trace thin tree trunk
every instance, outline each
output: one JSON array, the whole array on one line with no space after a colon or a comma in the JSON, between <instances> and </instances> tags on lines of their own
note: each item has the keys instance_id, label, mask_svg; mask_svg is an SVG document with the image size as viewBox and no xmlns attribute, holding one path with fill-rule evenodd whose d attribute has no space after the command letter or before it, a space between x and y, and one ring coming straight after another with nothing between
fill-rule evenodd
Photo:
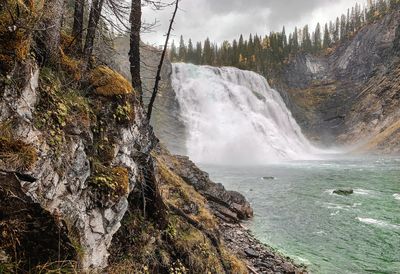
<instances>
[{"instance_id":1,"label":"thin tree trunk","mask_svg":"<svg viewBox=\"0 0 400 274\"><path fill-rule=\"evenodd\" d=\"M87 32L84 49L84 55L86 59L85 66L85 70L88 69L93 51L94 42L97 28L100 18L104 0L95 0L92 2L92 6L90 11L88 27Z\"/></svg>"},{"instance_id":2,"label":"thin tree trunk","mask_svg":"<svg viewBox=\"0 0 400 274\"><path fill-rule=\"evenodd\" d=\"M148 121L150 121L153 107L156 97L158 92L159 82L161 79L160 75L161 75L162 66L164 61L168 46L169 39L172 29L173 25L179 5L179 0L176 0L175 5L175 9L172 16L170 23L163 50L158 68L152 95L148 106L148 110L147 115Z\"/></svg>"},{"instance_id":3,"label":"thin tree trunk","mask_svg":"<svg viewBox=\"0 0 400 274\"><path fill-rule=\"evenodd\" d=\"M133 88L138 92L140 96L140 100L142 101L142 84L140 74L140 42L141 20L142 13L141 8L141 0L132 0L131 7L130 21L131 25L130 40L130 50L129 52L130 70Z\"/></svg>"},{"instance_id":4,"label":"thin tree trunk","mask_svg":"<svg viewBox=\"0 0 400 274\"><path fill-rule=\"evenodd\" d=\"M74 45L77 52L80 53L82 52L83 31L84 8L84 0L75 0L74 16L74 20L73 25L72 34L75 40Z\"/></svg>"},{"instance_id":5,"label":"thin tree trunk","mask_svg":"<svg viewBox=\"0 0 400 274\"><path fill-rule=\"evenodd\" d=\"M64 5L63 7L64 1L62 0L50 0L45 2L44 9L44 13L42 21L44 26L45 32L44 30L41 37L44 49L45 59L44 58L45 63L54 64L58 62L60 42L60 34L63 15Z\"/></svg>"}]
</instances>

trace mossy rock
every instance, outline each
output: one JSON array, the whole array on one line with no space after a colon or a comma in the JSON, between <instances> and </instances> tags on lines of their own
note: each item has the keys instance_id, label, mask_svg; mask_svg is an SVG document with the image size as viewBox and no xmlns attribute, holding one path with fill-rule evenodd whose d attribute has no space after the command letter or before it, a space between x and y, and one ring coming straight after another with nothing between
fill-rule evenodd
<instances>
[{"instance_id":1,"label":"mossy rock","mask_svg":"<svg viewBox=\"0 0 400 274\"><path fill-rule=\"evenodd\" d=\"M89 185L92 186L94 192L99 200L103 204L109 204L109 202L114 202L118 201L121 197L129 195L129 173L127 169L123 167L119 166L115 167L108 167L98 162L94 162L96 163L92 163L92 169L93 171L91 176L89 179Z\"/></svg>"},{"instance_id":2,"label":"mossy rock","mask_svg":"<svg viewBox=\"0 0 400 274\"><path fill-rule=\"evenodd\" d=\"M106 66L102 65L92 70L90 74L90 80L89 78L90 83L94 88L96 94L101 95L107 97L113 97L119 95L125 95L132 94L134 91L129 81L125 79L122 75Z\"/></svg>"}]
</instances>

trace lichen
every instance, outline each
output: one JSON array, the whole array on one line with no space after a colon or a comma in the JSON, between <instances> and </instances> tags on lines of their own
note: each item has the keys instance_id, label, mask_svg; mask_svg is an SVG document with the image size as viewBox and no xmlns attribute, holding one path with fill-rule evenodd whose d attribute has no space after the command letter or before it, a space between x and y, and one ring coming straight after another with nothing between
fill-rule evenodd
<instances>
[{"instance_id":1,"label":"lichen","mask_svg":"<svg viewBox=\"0 0 400 274\"><path fill-rule=\"evenodd\" d=\"M120 74L106 66L101 65L92 70L90 74L90 83L94 88L96 94L101 95L107 97L113 97L119 95L125 95L133 93L133 89L131 85L128 80L127 80Z\"/></svg>"}]
</instances>

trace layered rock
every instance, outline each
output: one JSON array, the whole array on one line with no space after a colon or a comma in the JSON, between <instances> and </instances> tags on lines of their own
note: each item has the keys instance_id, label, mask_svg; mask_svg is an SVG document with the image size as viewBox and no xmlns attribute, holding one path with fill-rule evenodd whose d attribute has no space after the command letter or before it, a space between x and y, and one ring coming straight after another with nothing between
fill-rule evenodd
<instances>
[{"instance_id":1,"label":"layered rock","mask_svg":"<svg viewBox=\"0 0 400 274\"><path fill-rule=\"evenodd\" d=\"M399 113L398 84L398 69L400 62L398 51L400 12L396 11L381 18L372 23L365 26L352 37L338 45L330 52L314 55L301 53L296 56L284 67L281 75L272 79L273 84L287 99L287 103L296 119L309 137L326 144L338 143L353 144L357 143L360 145L369 144L363 147L368 150L384 150L388 152L398 151L398 145L393 134L397 134L396 122L400 119ZM383 139L377 142L376 138Z\"/></svg>"}]
</instances>

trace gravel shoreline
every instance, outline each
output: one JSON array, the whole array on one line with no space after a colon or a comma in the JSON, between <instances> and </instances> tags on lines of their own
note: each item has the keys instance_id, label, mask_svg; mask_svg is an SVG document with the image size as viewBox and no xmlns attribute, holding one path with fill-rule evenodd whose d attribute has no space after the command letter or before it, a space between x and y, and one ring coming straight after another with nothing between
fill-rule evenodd
<instances>
[{"instance_id":1,"label":"gravel shoreline","mask_svg":"<svg viewBox=\"0 0 400 274\"><path fill-rule=\"evenodd\" d=\"M272 249L258 240L251 234L250 230L241 224L233 224L225 222L221 220L220 227L222 236L227 247L247 264L249 272L254 274L263 273L304 274L309 273L305 267L296 265L289 257L285 257L272 250Z\"/></svg>"}]
</instances>

